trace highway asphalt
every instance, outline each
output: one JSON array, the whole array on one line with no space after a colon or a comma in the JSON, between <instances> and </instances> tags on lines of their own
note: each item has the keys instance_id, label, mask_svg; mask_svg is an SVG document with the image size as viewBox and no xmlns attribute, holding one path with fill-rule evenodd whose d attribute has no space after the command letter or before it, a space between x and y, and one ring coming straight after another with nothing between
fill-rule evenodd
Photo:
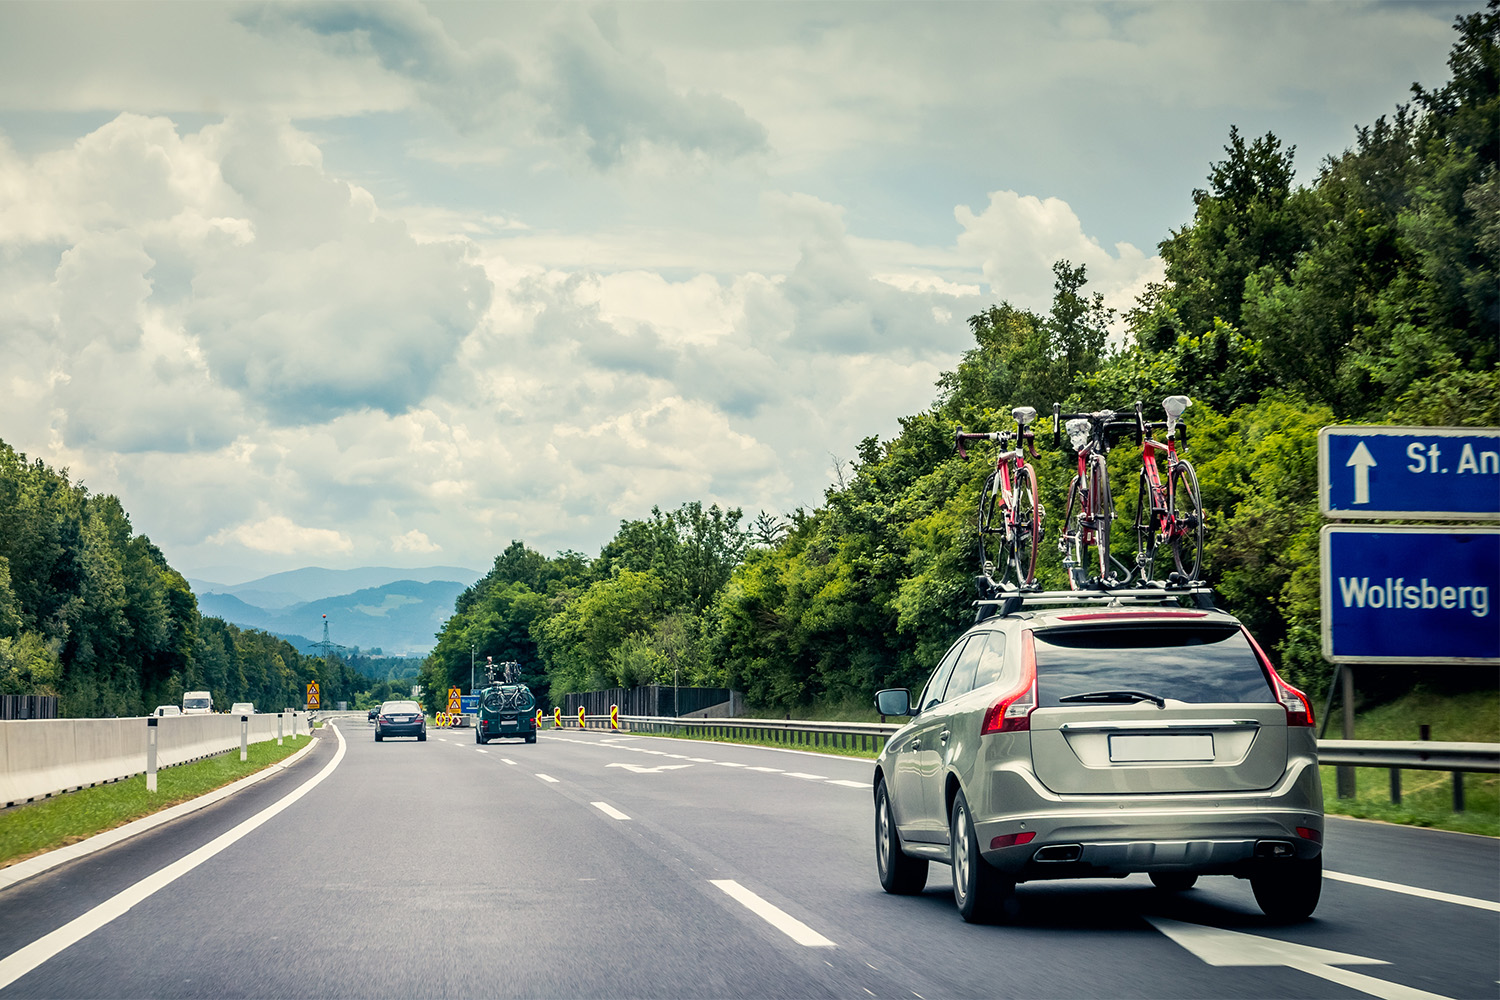
<instances>
[{"instance_id":1,"label":"highway asphalt","mask_svg":"<svg viewBox=\"0 0 1500 1000\"><path fill-rule=\"evenodd\" d=\"M1214 877L1177 896L1157 890L1144 878L1023 884L1005 924L966 926L953 907L946 866L932 865L928 891L918 897L888 897L875 879L869 760L601 732L543 731L537 743L475 744L469 730L430 730L428 741L374 741L365 718L349 716L295 766L193 814L0 891L0 997L914 997L925 1000L953 997L1500 997L1500 840L1331 818L1323 900L1312 921L1282 926L1263 918L1245 881Z\"/></svg>"}]
</instances>

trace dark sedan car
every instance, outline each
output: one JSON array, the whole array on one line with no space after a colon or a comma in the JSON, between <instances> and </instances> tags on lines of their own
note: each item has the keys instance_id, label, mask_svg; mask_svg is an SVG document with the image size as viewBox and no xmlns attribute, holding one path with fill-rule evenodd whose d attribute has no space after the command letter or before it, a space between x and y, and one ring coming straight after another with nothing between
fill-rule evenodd
<instances>
[{"instance_id":1,"label":"dark sedan car","mask_svg":"<svg viewBox=\"0 0 1500 1000\"><path fill-rule=\"evenodd\" d=\"M376 722L380 714L380 706L376 706L369 709L367 719L371 723Z\"/></svg>"},{"instance_id":2,"label":"dark sedan car","mask_svg":"<svg viewBox=\"0 0 1500 1000\"><path fill-rule=\"evenodd\" d=\"M376 723L374 738L378 743L388 736L411 736L420 741L426 741L425 716L421 707L415 701L386 701L380 708Z\"/></svg>"}]
</instances>

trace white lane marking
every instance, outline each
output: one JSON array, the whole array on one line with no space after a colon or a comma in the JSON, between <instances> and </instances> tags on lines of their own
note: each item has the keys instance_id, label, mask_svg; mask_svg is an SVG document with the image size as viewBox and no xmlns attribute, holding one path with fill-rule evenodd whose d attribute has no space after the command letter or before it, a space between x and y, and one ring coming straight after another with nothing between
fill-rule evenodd
<instances>
[{"instance_id":1,"label":"white lane marking","mask_svg":"<svg viewBox=\"0 0 1500 1000\"><path fill-rule=\"evenodd\" d=\"M715 763L711 759L703 758L692 757L688 757L687 760L698 763Z\"/></svg>"},{"instance_id":2,"label":"white lane marking","mask_svg":"<svg viewBox=\"0 0 1500 1000\"><path fill-rule=\"evenodd\" d=\"M500 758L506 765L516 766L516 761L506 758Z\"/></svg>"},{"instance_id":3,"label":"white lane marking","mask_svg":"<svg viewBox=\"0 0 1500 1000\"><path fill-rule=\"evenodd\" d=\"M1500 912L1500 903L1493 901L1424 889L1386 881L1341 873L1325 871L1324 878L1444 902L1476 908L1493 912Z\"/></svg>"},{"instance_id":4,"label":"white lane marking","mask_svg":"<svg viewBox=\"0 0 1500 1000\"><path fill-rule=\"evenodd\" d=\"M614 808L605 802L593 802L592 805L612 818L618 820L629 820L630 817Z\"/></svg>"},{"instance_id":5,"label":"white lane marking","mask_svg":"<svg viewBox=\"0 0 1500 1000\"><path fill-rule=\"evenodd\" d=\"M1336 966L1390 964L1385 961L1207 926L1184 923L1163 918L1147 917L1150 923L1176 943L1209 965L1221 967L1289 967L1383 1000L1444 1000L1439 995L1379 979Z\"/></svg>"},{"instance_id":6,"label":"white lane marking","mask_svg":"<svg viewBox=\"0 0 1500 1000\"><path fill-rule=\"evenodd\" d=\"M761 766L752 766L745 769L749 771L767 773L784 773L783 769Z\"/></svg>"},{"instance_id":7,"label":"white lane marking","mask_svg":"<svg viewBox=\"0 0 1500 1000\"><path fill-rule=\"evenodd\" d=\"M551 783L558 783L560 780L543 773L536 773L536 776L546 782Z\"/></svg>"},{"instance_id":8,"label":"white lane marking","mask_svg":"<svg viewBox=\"0 0 1500 1000\"><path fill-rule=\"evenodd\" d=\"M476 748L476 752L486 754L489 752L485 749L481 748Z\"/></svg>"},{"instance_id":9,"label":"white lane marking","mask_svg":"<svg viewBox=\"0 0 1500 1000\"><path fill-rule=\"evenodd\" d=\"M230 784L195 798L68 846L54 850L0 870L0 890L72 860L89 855L121 841L203 808L294 765L314 749L320 738L313 735L307 745L288 758Z\"/></svg>"},{"instance_id":10,"label":"white lane marking","mask_svg":"<svg viewBox=\"0 0 1500 1000\"><path fill-rule=\"evenodd\" d=\"M719 766L722 766L734 768L744 768L748 766L740 763L723 761L714 762Z\"/></svg>"},{"instance_id":11,"label":"white lane marking","mask_svg":"<svg viewBox=\"0 0 1500 1000\"><path fill-rule=\"evenodd\" d=\"M836 947L835 943L733 880L710 880L712 884L799 944L809 947Z\"/></svg>"},{"instance_id":12,"label":"white lane marking","mask_svg":"<svg viewBox=\"0 0 1500 1000\"><path fill-rule=\"evenodd\" d=\"M330 775L343 759L347 744L339 728L334 726L340 744L332 760L312 778L280 800L182 858L138 882L78 917L0 960L0 990L4 988L85 937L123 915L136 905L232 845L300 799Z\"/></svg>"},{"instance_id":13,"label":"white lane marking","mask_svg":"<svg viewBox=\"0 0 1500 1000\"><path fill-rule=\"evenodd\" d=\"M799 772L786 772L786 776L808 780L825 781L829 780L825 776Z\"/></svg>"},{"instance_id":14,"label":"white lane marking","mask_svg":"<svg viewBox=\"0 0 1500 1000\"><path fill-rule=\"evenodd\" d=\"M628 763L611 763L606 765L607 769L616 767L625 769L634 773L653 774L665 771L688 768L691 764L660 765L652 767Z\"/></svg>"},{"instance_id":15,"label":"white lane marking","mask_svg":"<svg viewBox=\"0 0 1500 1000\"><path fill-rule=\"evenodd\" d=\"M872 787L869 782L862 782L843 779L830 779L826 783L847 787L865 789Z\"/></svg>"}]
</instances>

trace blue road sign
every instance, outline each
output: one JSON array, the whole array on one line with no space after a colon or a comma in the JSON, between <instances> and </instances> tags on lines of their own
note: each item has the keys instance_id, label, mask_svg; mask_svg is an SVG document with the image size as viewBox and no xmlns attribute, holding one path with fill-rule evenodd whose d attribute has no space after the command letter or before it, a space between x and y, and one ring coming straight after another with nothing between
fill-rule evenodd
<instances>
[{"instance_id":1,"label":"blue road sign","mask_svg":"<svg viewBox=\"0 0 1500 1000\"><path fill-rule=\"evenodd\" d=\"M1447 520L1500 519L1500 428L1420 428L1351 425L1323 427L1319 435L1319 476L1320 508L1327 517L1339 519L1396 518Z\"/></svg>"},{"instance_id":2,"label":"blue road sign","mask_svg":"<svg viewBox=\"0 0 1500 1000\"><path fill-rule=\"evenodd\" d=\"M1500 664L1500 611L1494 604L1500 593L1500 528L1469 527L1325 526L1321 538L1323 654L1329 661L1349 663L1449 663Z\"/></svg>"},{"instance_id":3,"label":"blue road sign","mask_svg":"<svg viewBox=\"0 0 1500 1000\"><path fill-rule=\"evenodd\" d=\"M461 705L461 712L464 714L478 714L480 705L480 695L462 695L460 699Z\"/></svg>"}]
</instances>

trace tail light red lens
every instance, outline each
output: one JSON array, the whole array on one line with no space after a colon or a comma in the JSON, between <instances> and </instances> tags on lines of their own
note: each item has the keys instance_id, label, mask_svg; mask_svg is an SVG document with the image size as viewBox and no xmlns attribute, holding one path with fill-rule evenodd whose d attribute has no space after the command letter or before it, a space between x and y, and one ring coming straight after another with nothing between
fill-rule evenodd
<instances>
[{"instance_id":1,"label":"tail light red lens","mask_svg":"<svg viewBox=\"0 0 1500 1000\"><path fill-rule=\"evenodd\" d=\"M1310 727L1315 725L1313 710L1305 694L1281 679L1268 656L1247 629L1242 625L1241 630L1257 655L1273 686L1277 699L1286 711L1287 726Z\"/></svg>"},{"instance_id":2,"label":"tail light red lens","mask_svg":"<svg viewBox=\"0 0 1500 1000\"><path fill-rule=\"evenodd\" d=\"M1321 831L1310 828L1300 826L1296 828L1296 832L1299 838L1321 843L1322 837Z\"/></svg>"},{"instance_id":3,"label":"tail light red lens","mask_svg":"<svg viewBox=\"0 0 1500 1000\"><path fill-rule=\"evenodd\" d=\"M992 839L990 846L991 850L996 850L1008 847L1029 844L1036 836L1035 831L1026 831L1026 832L997 836Z\"/></svg>"},{"instance_id":4,"label":"tail light red lens","mask_svg":"<svg viewBox=\"0 0 1500 1000\"><path fill-rule=\"evenodd\" d=\"M1003 694L987 711L982 729L982 734L1029 731L1030 714L1037 707L1036 669L1033 633L1029 630L1022 633L1022 667L1021 676L1016 686Z\"/></svg>"}]
</instances>

